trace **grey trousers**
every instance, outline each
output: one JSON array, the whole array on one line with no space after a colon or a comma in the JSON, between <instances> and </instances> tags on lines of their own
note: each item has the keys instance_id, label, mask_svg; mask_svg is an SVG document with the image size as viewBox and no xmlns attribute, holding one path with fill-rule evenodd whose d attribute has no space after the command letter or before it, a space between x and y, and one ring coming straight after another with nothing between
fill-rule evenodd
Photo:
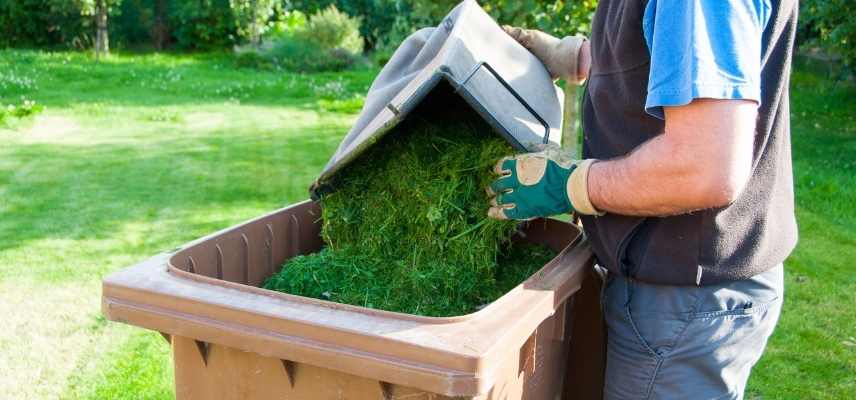
<instances>
[{"instance_id":1,"label":"grey trousers","mask_svg":"<svg viewBox=\"0 0 856 400\"><path fill-rule=\"evenodd\" d=\"M783 269L781 265L750 279L712 286L696 287L661 286L642 283L613 274L608 275L603 291L602 302L608 332L607 360L604 399L742 399L751 368L759 359L778 320L783 300Z\"/></svg>"}]
</instances>

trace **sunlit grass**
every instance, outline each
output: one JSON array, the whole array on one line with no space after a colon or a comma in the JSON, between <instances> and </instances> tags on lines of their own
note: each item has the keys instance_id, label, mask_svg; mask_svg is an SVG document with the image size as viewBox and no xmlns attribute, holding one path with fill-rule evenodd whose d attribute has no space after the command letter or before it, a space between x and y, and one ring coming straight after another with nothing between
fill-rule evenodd
<instances>
[{"instance_id":1,"label":"sunlit grass","mask_svg":"<svg viewBox=\"0 0 856 400\"><path fill-rule=\"evenodd\" d=\"M0 332L0 393L2 399L45 399L170 398L173 389L167 343L156 334L104 320L100 313L100 281L104 275L205 234L307 197L307 189L355 117L353 103L359 101L376 71L355 71L334 75L300 75L233 68L229 57L214 55L146 55L114 56L99 65L83 54L5 51L0 52L0 105L13 102L24 96L47 107L40 115L0 125L0 312L4 317L4 328ZM341 99L347 100L345 107L334 109Z\"/></svg>"}]
</instances>

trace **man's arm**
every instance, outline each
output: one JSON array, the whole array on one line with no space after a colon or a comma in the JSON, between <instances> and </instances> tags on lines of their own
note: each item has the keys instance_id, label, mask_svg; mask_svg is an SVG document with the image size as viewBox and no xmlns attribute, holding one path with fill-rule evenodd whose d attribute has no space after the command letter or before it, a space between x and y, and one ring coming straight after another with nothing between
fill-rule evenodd
<instances>
[{"instance_id":1,"label":"man's arm","mask_svg":"<svg viewBox=\"0 0 856 400\"><path fill-rule=\"evenodd\" d=\"M735 200L750 177L757 108L757 103L750 100L731 100L697 99L686 105L665 108L665 133L649 140L624 157L596 162L589 171L588 186L590 200L596 209L617 214L641 216L662 216L686 213L696 210L726 206Z\"/></svg>"},{"instance_id":2,"label":"man's arm","mask_svg":"<svg viewBox=\"0 0 856 400\"><path fill-rule=\"evenodd\" d=\"M612 160L587 160L563 171L568 177L565 192L571 202L569 208L583 214L611 213L640 216L666 216L728 205L738 197L751 174L757 111L761 96L760 74L763 31L771 18L769 1L731 0L726 2L711 0L689 2L677 0L652 0L647 3L643 20L643 33L651 58L645 109L651 116L665 120L664 132L635 148L630 154ZM588 46L577 46L572 58L562 54L562 47L550 43L574 43L569 39L558 40L549 36L542 46L531 46L535 55L550 66L557 60L573 60L577 68L551 69L567 71L566 76L580 80L587 77L591 54ZM493 200L498 211L520 209L524 202L505 201L509 193L502 193ZM557 197L539 182L526 188L540 190L540 197ZM527 217L546 215L545 211L528 213L513 211ZM526 164L515 164L518 174L526 171ZM525 37L546 37L531 33ZM548 211L559 211L559 206Z\"/></svg>"}]
</instances>

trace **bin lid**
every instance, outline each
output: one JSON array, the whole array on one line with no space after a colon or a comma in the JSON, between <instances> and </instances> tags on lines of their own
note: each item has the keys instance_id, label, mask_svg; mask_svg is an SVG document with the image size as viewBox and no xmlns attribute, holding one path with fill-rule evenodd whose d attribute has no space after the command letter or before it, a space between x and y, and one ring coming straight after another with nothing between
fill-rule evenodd
<instances>
[{"instance_id":1,"label":"bin lid","mask_svg":"<svg viewBox=\"0 0 856 400\"><path fill-rule=\"evenodd\" d=\"M455 7L436 28L424 28L414 33L401 44L376 78L368 91L364 106L353 127L345 137L311 188L313 195L337 172L377 141L400 122L443 80L447 81L492 128L519 151L533 151L540 145L550 143L560 145L563 113L563 92L553 82L543 64L533 55L504 32L498 24L473 0L466 0Z\"/></svg>"}]
</instances>

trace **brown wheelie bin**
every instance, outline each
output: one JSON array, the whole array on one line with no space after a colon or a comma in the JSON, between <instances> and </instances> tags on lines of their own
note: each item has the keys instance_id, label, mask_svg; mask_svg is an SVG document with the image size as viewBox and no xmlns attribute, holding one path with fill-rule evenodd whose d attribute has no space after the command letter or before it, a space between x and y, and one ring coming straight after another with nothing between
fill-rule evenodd
<instances>
[{"instance_id":1,"label":"brown wheelie bin","mask_svg":"<svg viewBox=\"0 0 856 400\"><path fill-rule=\"evenodd\" d=\"M436 318L394 313L306 298L265 290L257 287L289 258L321 249L319 210L316 204L308 200L190 243L177 251L157 256L108 276L103 283L103 312L110 319L161 332L170 341L174 356L177 399L489 399L558 399L564 390L585 399L599 391L602 350L597 334L601 323L589 300L587 309L577 313L571 305L583 287L594 281L591 276L592 253L575 225L551 219L529 221L517 239L545 244L561 252L530 278L494 302L473 314L448 318ZM585 288L590 299L597 288Z\"/></svg>"}]
</instances>

